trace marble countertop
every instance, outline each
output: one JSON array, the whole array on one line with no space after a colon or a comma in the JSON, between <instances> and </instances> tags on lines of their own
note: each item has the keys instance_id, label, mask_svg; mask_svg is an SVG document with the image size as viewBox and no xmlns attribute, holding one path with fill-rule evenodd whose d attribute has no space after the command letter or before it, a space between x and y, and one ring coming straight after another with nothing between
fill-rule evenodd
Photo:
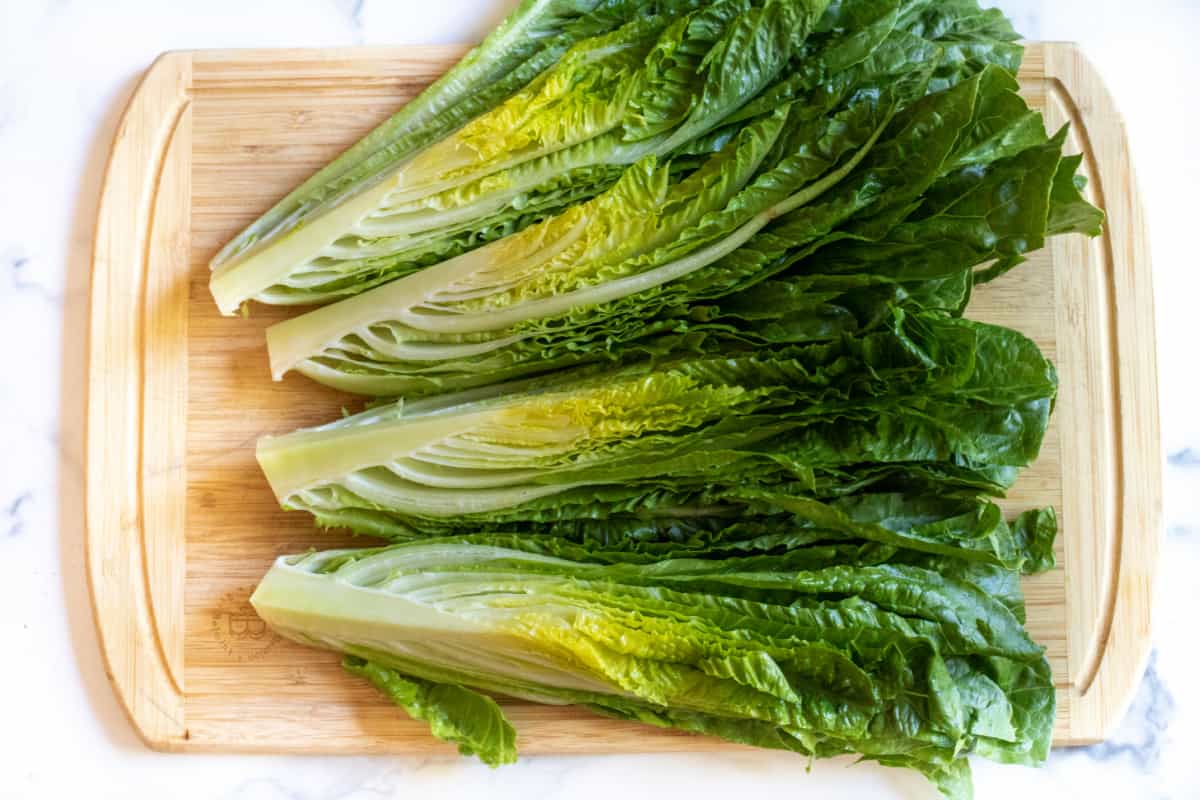
<instances>
[{"instance_id":1,"label":"marble countertop","mask_svg":"<svg viewBox=\"0 0 1200 800\"><path fill-rule=\"evenodd\" d=\"M810 773L802 758L769 753L591 757L526 757L518 766L492 771L471 761L387 757L179 756L149 752L136 740L104 677L87 597L82 556L82 391L88 274L100 179L118 116L140 73L163 49L453 42L477 40L516 0L110 0L0 0L0 342L0 453L0 622L2 702L0 706L0 798L89 797L237 798L241 800L420 797L585 798L802 794L826 798L931 796L922 779L904 772L840 761L817 763ZM1142 0L1133 12L1124 0L997 0L1030 39L1079 40L1104 77L1125 114L1148 209L1156 282L1166 479L1166 529L1157 605L1155 651L1134 705L1116 735L1105 745L1055 752L1041 771L976 762L977 798L1050 797L1193 798L1200 790L1200 682L1192 672L1200 655L1195 609L1200 581L1200 374L1197 368L1195 307L1200 285L1193 243L1194 187L1200 184L1195 87L1200 79L1200 7L1195 0Z\"/></svg>"}]
</instances>

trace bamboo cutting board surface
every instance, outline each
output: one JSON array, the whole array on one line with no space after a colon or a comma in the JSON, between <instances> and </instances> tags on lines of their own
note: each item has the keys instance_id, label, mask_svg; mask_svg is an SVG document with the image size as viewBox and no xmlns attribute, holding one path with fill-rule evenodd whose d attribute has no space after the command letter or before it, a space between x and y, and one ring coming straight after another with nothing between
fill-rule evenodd
<instances>
[{"instance_id":1,"label":"bamboo cutting board surface","mask_svg":"<svg viewBox=\"0 0 1200 800\"><path fill-rule=\"evenodd\" d=\"M336 655L295 646L269 632L248 606L248 595L279 554L343 545L346 538L314 530L305 514L280 512L253 456L257 437L329 420L357 402L293 375L280 383L270 381L263 329L292 312L256 306L248 319L219 317L207 288L209 258L237 231L435 78L463 53L460 47L175 52L163 55L147 72L116 134L100 206L93 265L87 468L88 575L107 671L132 722L148 745L162 750L453 753L361 681L342 674ZM1059 568L1026 582L1030 633L1046 647L1058 690L1057 745L1100 741L1122 717L1148 659L1151 592L1160 532L1160 452L1150 269L1141 210L1121 121L1097 75L1071 44L1034 44L1020 76L1025 97L1045 111L1049 128L1072 122L1071 151L1084 152L1091 199L1109 214L1104 238L1060 237L1025 265L978 292L969 315L1020 329L1035 339L1060 368L1061 394L1041 459L1023 477L1007 502L1010 511L1050 503L1060 511ZM603 719L584 711L514 702L506 704L524 753L686 751L736 747L716 740Z\"/></svg>"}]
</instances>

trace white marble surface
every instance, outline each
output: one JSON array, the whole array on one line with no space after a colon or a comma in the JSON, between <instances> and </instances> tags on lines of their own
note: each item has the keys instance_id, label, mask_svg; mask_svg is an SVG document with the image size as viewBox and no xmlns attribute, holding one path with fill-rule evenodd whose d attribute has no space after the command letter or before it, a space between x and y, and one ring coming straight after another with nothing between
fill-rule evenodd
<instances>
[{"instance_id":1,"label":"white marble surface","mask_svg":"<svg viewBox=\"0 0 1200 800\"><path fill-rule=\"evenodd\" d=\"M922 780L895 770L821 762L808 774L803 759L775 754L534 758L496 772L471 762L386 758L324 758L161 755L144 750L123 718L103 675L88 605L82 563L81 384L88 263L100 174L118 114L139 73L159 51L176 48L446 42L476 39L515 3L508 0L0 0L0 416L0 683L0 798L107 797L238 798L242 800L485 796L498 798L639 797L809 794L818 797L929 797ZM1157 289L1167 494L1166 536L1157 609L1156 653L1134 707L1114 740L1102 746L1055 753L1043 770L976 764L978 798L1077 796L1137 798L1200 798L1200 682L1193 671L1200 652L1196 610L1200 570L1200 376L1196 354L1195 188L1200 182L1197 151L1200 4L1191 0L1002 0L1001 4L1030 38L1079 40L1102 72L1126 115L1149 211Z\"/></svg>"}]
</instances>

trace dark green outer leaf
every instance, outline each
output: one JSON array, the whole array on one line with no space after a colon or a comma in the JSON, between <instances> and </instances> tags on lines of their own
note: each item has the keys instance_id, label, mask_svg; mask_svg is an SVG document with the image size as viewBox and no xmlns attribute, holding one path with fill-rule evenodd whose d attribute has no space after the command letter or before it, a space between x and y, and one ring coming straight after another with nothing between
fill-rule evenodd
<instances>
[{"instance_id":1,"label":"dark green outer leaf","mask_svg":"<svg viewBox=\"0 0 1200 800\"><path fill-rule=\"evenodd\" d=\"M392 702L405 709L411 717L428 722L435 737L458 745L459 752L464 755L474 755L491 767L516 762L516 731L493 699L460 686L436 683L404 676L397 672L357 656L347 656L342 663L346 670L367 680Z\"/></svg>"}]
</instances>

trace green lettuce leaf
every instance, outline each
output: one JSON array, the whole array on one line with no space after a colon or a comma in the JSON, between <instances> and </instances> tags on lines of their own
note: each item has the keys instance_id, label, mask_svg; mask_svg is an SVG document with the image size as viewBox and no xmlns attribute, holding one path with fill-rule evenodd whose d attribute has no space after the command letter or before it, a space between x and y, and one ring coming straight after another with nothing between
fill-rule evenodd
<instances>
[{"instance_id":1,"label":"green lettuce leaf","mask_svg":"<svg viewBox=\"0 0 1200 800\"><path fill-rule=\"evenodd\" d=\"M674 182L670 169L648 160L630 169L615 188L586 204L504 240L353 298L274 326L267 333L275 377L292 368L344 391L411 396L471 387L594 361L620 361L716 347L812 342L886 325L896 305L961 313L974 285L1018 264L1052 232L1095 232L1094 220L1073 181L1074 161L1062 161L1065 130L1051 138L1015 92L1016 82L1000 68L987 67L968 80L904 106L904 85L856 93L830 116L809 119L798 104L748 123L689 177ZM918 86L930 73L917 71Z\"/></svg>"},{"instance_id":2,"label":"green lettuce leaf","mask_svg":"<svg viewBox=\"0 0 1200 800\"><path fill-rule=\"evenodd\" d=\"M963 756L973 752L1016 764L1043 760L1053 716L1053 687L1041 648L1028 639L1015 612L980 585L915 564L850 564L799 570L786 551L751 557L657 559L648 563L547 555L531 547L506 547L520 537L478 535L473 538L433 539L371 550L340 550L278 559L250 600L262 617L283 636L348 654L350 665L403 705L435 720L435 732L500 761L511 752L511 736L493 706L469 723L459 712L483 700L458 686L555 704L579 704L608 715L821 757L845 753L918 769L942 786L964 787Z\"/></svg>"},{"instance_id":3,"label":"green lettuce leaf","mask_svg":"<svg viewBox=\"0 0 1200 800\"><path fill-rule=\"evenodd\" d=\"M388 521L417 530L439 530L445 526L573 519L609 512L669 515L672 508L763 500L785 512L805 499L828 500L866 491L957 492L963 497L1003 493L1019 469L1036 459L1057 387L1056 373L1032 342L1016 332L935 313L906 314L896 310L887 329L825 343L735 353L727 350L608 369L592 368L421 401L380 406L319 428L261 440L259 461L283 506L310 511L327 523L387 527ZM1026 557L1009 533L993 533L1002 520L990 510L977 546L1009 564ZM869 510L886 520L881 506ZM929 530L930 542L943 535Z\"/></svg>"},{"instance_id":4,"label":"green lettuce leaf","mask_svg":"<svg viewBox=\"0 0 1200 800\"><path fill-rule=\"evenodd\" d=\"M460 686L441 684L409 677L360 657L348 656L343 661L344 668L352 674L365 678L388 699L405 710L411 717L428 722L432 733L436 738L457 744L460 753L469 756L474 755L491 767L516 762L515 730L493 699Z\"/></svg>"},{"instance_id":5,"label":"green lettuce leaf","mask_svg":"<svg viewBox=\"0 0 1200 800\"><path fill-rule=\"evenodd\" d=\"M360 182L367 182L427 144L447 134L471 118L505 100L563 55L574 43L617 27L629 13L647 3L594 0L524 0L494 31L455 66L410 103L276 204L273 208L231 241L212 261L215 268L301 224L328 201L340 196Z\"/></svg>"},{"instance_id":6,"label":"green lettuce leaf","mask_svg":"<svg viewBox=\"0 0 1200 800\"><path fill-rule=\"evenodd\" d=\"M219 308L229 314L248 298L278 304L312 304L359 292L511 232L608 187L625 166L648 154L669 152L708 132L772 81L823 11L826 0L725 0L707 5L693 0L611 0L607 3L525 4L489 40L450 73L459 80L433 86L372 135L380 142L357 145L343 158L350 162L386 140L383 156L327 175L342 191L321 184L301 192L323 198L249 246L219 255L210 284ZM481 100L450 106L481 70L514 70ZM517 36L548 36L545 47L532 47L523 39L516 50L542 69L534 76L502 47ZM426 107L454 109L426 119Z\"/></svg>"}]
</instances>

